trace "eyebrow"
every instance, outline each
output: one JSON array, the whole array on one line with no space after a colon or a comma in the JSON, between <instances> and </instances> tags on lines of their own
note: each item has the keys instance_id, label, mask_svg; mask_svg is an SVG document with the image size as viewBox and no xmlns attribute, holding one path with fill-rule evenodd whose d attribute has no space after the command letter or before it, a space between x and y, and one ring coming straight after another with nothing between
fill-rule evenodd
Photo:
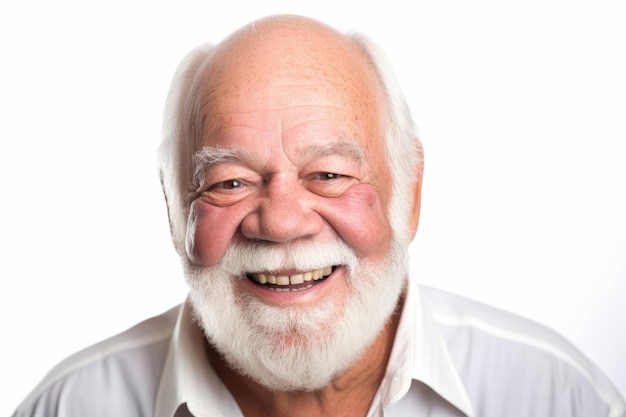
<instances>
[{"instance_id":1,"label":"eyebrow","mask_svg":"<svg viewBox=\"0 0 626 417\"><path fill-rule=\"evenodd\" d=\"M194 186L199 189L203 187L206 173L209 169L215 166L227 163L237 163L247 165L254 165L254 154L243 148L236 146L225 148L217 146L204 146L193 155L194 171L192 180ZM308 161L319 159L332 156L340 156L355 161L361 165L364 161L364 153L362 148L353 141L346 139L340 139L323 145L315 144L299 148L295 151L298 159Z\"/></svg>"},{"instance_id":2,"label":"eyebrow","mask_svg":"<svg viewBox=\"0 0 626 417\"><path fill-rule=\"evenodd\" d=\"M239 147L235 146L228 148L204 146L193 155L194 171L192 180L194 186L199 189L203 187L206 173L211 167L226 163L251 163L253 159L251 152Z\"/></svg>"},{"instance_id":3,"label":"eyebrow","mask_svg":"<svg viewBox=\"0 0 626 417\"><path fill-rule=\"evenodd\" d=\"M352 140L344 139L339 139L323 145L316 144L297 149L298 156L302 159L307 160L313 160L331 156L339 156L347 158L359 163L359 164L363 164L364 160L364 153L362 148Z\"/></svg>"}]
</instances>

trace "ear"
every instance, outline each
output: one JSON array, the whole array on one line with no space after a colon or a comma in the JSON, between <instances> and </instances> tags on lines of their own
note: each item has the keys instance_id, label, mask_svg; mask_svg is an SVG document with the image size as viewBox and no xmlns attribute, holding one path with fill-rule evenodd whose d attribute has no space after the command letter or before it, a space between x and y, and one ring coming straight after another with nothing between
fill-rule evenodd
<instances>
[{"instance_id":1,"label":"ear","mask_svg":"<svg viewBox=\"0 0 626 417\"><path fill-rule=\"evenodd\" d=\"M412 208L409 220L409 226L410 240L413 240L417 231L419 220L421 205L421 195L423 175L424 161L423 149L420 149L420 162L416 172L417 180L415 184L413 189L412 202Z\"/></svg>"}]
</instances>

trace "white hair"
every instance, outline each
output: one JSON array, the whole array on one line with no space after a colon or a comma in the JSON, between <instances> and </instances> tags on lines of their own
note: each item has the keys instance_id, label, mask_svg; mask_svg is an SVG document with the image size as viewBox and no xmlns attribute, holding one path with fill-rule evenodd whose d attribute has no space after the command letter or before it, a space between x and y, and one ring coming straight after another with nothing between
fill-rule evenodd
<instances>
[{"instance_id":1,"label":"white hair","mask_svg":"<svg viewBox=\"0 0 626 417\"><path fill-rule=\"evenodd\" d=\"M202 126L202 116L199 111L203 70L213 53L214 47L210 45L203 45L191 51L183 60L175 72L165 106L162 139L158 154L158 169L167 205L173 243L180 256L185 257L185 238L188 222L190 204L197 195L193 185L194 168L193 157L198 148ZM387 61L380 49L364 36L356 33L349 36L367 60L379 83L378 88L382 96L383 103L380 107L381 124L384 129L388 165L393 179L392 199L389 208L391 226L399 242L407 247L410 242L411 232L408 227L411 215L413 191L418 180L418 169L422 163L422 147L405 98Z\"/></svg>"},{"instance_id":2,"label":"white hair","mask_svg":"<svg viewBox=\"0 0 626 417\"><path fill-rule=\"evenodd\" d=\"M413 191L418 180L418 173L423 163L423 148L417 133L417 128L412 118L409 106L392 69L382 50L370 39L361 34L356 33L349 36L367 59L371 68L379 80L379 87L383 96L383 102L380 108L381 124L384 130L385 146L388 165L392 175L392 198L389 208L389 215L392 229L400 244L408 246L412 236L408 227L413 207Z\"/></svg>"},{"instance_id":3,"label":"white hair","mask_svg":"<svg viewBox=\"0 0 626 417\"><path fill-rule=\"evenodd\" d=\"M193 49L180 63L174 74L164 108L162 134L162 139L159 147L157 164L162 187L166 201L172 239L175 247L181 257L185 257L185 241L190 205L196 195L193 183L194 168L193 163L193 156L198 146L200 124L198 108L200 101L200 86L203 69L215 50L213 45L206 44Z\"/></svg>"},{"instance_id":4,"label":"white hair","mask_svg":"<svg viewBox=\"0 0 626 417\"><path fill-rule=\"evenodd\" d=\"M381 261L361 260L344 241L317 243L306 241L286 247L244 242L231 245L215 267L194 266L189 260L183 261L195 318L204 329L207 339L232 369L273 390L286 391L310 391L320 389L355 363L372 344L398 305L398 299L405 287L405 275L406 251L393 239L388 253ZM306 308L270 305L247 293L238 293L235 288L237 280L246 279L243 274L248 271L263 271L287 267L302 271L315 269L325 265L343 265L346 269L346 279L350 289L340 305L330 296Z\"/></svg>"}]
</instances>

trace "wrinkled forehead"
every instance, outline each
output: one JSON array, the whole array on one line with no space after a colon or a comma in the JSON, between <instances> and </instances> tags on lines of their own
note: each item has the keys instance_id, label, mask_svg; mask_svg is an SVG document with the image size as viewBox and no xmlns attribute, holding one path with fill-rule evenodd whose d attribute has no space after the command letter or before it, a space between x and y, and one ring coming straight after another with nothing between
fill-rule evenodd
<instances>
[{"instance_id":1,"label":"wrinkled forehead","mask_svg":"<svg viewBox=\"0 0 626 417\"><path fill-rule=\"evenodd\" d=\"M353 41L342 34L320 23L301 19L277 19L254 24L238 31L218 45L204 69L200 79L198 111L202 125L203 137L218 129L228 116L237 113L256 114L258 118L280 109L317 106L333 107L346 118L352 119L355 124L368 132L367 142L379 141L381 137L379 84L367 59Z\"/></svg>"}]
</instances>

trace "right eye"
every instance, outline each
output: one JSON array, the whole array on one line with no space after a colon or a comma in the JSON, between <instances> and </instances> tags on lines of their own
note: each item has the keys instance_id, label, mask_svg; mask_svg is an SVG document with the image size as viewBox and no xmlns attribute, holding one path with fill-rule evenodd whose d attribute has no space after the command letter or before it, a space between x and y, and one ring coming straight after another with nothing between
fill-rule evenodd
<instances>
[{"instance_id":1,"label":"right eye","mask_svg":"<svg viewBox=\"0 0 626 417\"><path fill-rule=\"evenodd\" d=\"M200 197L206 202L213 205L220 206L227 206L238 202L245 198L257 188L254 185L247 181L235 179L230 179L219 182L216 182L200 193Z\"/></svg>"},{"instance_id":2,"label":"right eye","mask_svg":"<svg viewBox=\"0 0 626 417\"><path fill-rule=\"evenodd\" d=\"M228 180L217 183L209 187L209 190L223 189L226 190L233 190L239 188L243 185L241 181L234 179L230 179L232 180Z\"/></svg>"}]
</instances>

